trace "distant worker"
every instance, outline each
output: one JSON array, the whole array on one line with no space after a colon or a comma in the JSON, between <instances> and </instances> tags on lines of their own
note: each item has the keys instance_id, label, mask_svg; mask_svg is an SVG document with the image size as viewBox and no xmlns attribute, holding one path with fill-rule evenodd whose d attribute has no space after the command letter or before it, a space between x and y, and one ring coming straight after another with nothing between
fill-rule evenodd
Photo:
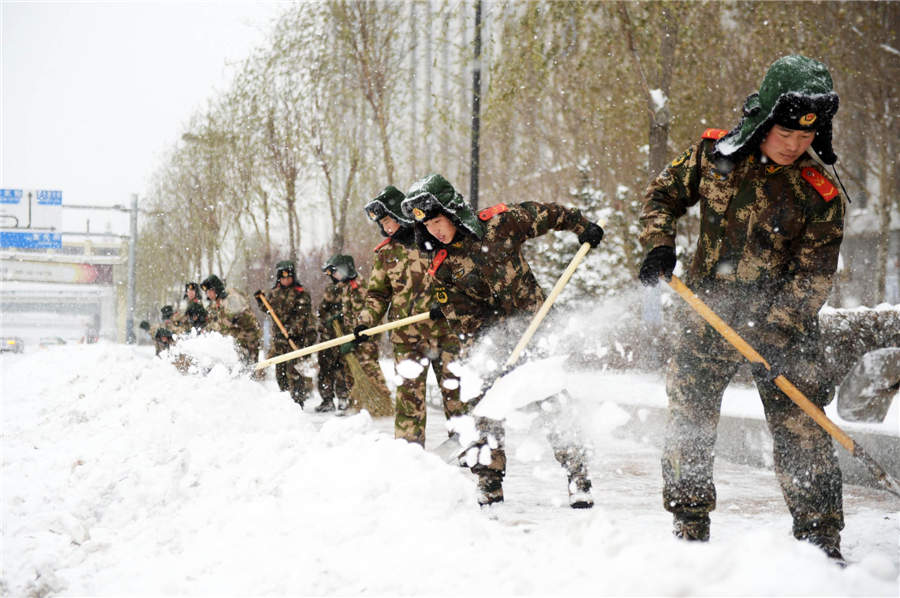
<instances>
[{"instance_id":1,"label":"distant worker","mask_svg":"<svg viewBox=\"0 0 900 598\"><path fill-rule=\"evenodd\" d=\"M287 332L287 338L277 325L273 327L273 338L270 350L270 357L283 354L292 351L291 340L298 349L314 343L316 339L316 329L312 314L312 303L309 295L296 278L295 262L286 260L277 262L275 269L275 283L267 295L258 289L254 295L261 311L278 320ZM295 402L302 407L311 394L313 386L313 378L301 372L308 367L308 358L303 358L276 364L276 380L281 391L288 391ZM261 297L268 301L274 313L269 313Z\"/></svg>"}]
</instances>

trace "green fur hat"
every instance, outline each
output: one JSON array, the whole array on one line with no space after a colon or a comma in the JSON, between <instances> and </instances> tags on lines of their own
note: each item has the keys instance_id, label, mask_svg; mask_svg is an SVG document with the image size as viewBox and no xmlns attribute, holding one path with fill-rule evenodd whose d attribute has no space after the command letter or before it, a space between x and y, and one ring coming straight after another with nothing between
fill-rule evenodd
<instances>
[{"instance_id":1,"label":"green fur hat","mask_svg":"<svg viewBox=\"0 0 900 598\"><path fill-rule=\"evenodd\" d=\"M223 299L227 297L227 293L225 290L225 283L214 274L208 276L201 284L201 289L205 291L209 289L213 289L219 299Z\"/></svg>"},{"instance_id":2,"label":"green fur hat","mask_svg":"<svg viewBox=\"0 0 900 598\"><path fill-rule=\"evenodd\" d=\"M413 184L401 205L405 215L415 221L416 231L421 241L427 242L430 238L433 247L436 240L427 232L424 222L442 214L447 216L457 228L468 232L480 239L484 234L484 229L471 207L444 177L439 174L433 174Z\"/></svg>"},{"instance_id":3,"label":"green fur hat","mask_svg":"<svg viewBox=\"0 0 900 598\"><path fill-rule=\"evenodd\" d=\"M329 259L322 267L322 271L330 274L343 280L350 280L354 279L358 276L352 256L341 254L337 254Z\"/></svg>"},{"instance_id":4,"label":"green fur hat","mask_svg":"<svg viewBox=\"0 0 900 598\"><path fill-rule=\"evenodd\" d=\"M838 109L839 101L838 94L834 92L832 79L826 66L821 62L799 55L789 55L776 60L768 69L758 92L747 97L743 109L743 118L736 127L715 143L715 150L718 155L727 158L733 158L755 151L775 124L794 130L815 131L816 136L811 146L825 164L833 164L837 159L832 147L832 120Z\"/></svg>"},{"instance_id":5,"label":"green fur hat","mask_svg":"<svg viewBox=\"0 0 900 598\"><path fill-rule=\"evenodd\" d=\"M364 210L369 218L378 224L383 236L389 236L405 244L412 240L413 221L403 214L401 203L406 197L400 190L393 186L387 186L373 199L364 206ZM386 233L380 221L384 216L390 216L399 224L399 228L392 236Z\"/></svg>"}]
</instances>

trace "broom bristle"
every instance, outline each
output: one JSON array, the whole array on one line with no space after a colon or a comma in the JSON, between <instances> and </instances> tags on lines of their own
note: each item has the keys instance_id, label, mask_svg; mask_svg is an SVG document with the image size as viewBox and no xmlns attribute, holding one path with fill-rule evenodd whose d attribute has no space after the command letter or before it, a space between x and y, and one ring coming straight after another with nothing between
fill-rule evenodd
<instances>
[{"instance_id":1,"label":"broom bristle","mask_svg":"<svg viewBox=\"0 0 900 598\"><path fill-rule=\"evenodd\" d=\"M362 367L357 357L350 352L343 357L348 366L353 381L350 391L351 398L360 408L364 408L374 417L383 417L393 415L393 405L391 396L387 394L371 380ZM332 323L337 336L343 336L340 325L335 319Z\"/></svg>"}]
</instances>

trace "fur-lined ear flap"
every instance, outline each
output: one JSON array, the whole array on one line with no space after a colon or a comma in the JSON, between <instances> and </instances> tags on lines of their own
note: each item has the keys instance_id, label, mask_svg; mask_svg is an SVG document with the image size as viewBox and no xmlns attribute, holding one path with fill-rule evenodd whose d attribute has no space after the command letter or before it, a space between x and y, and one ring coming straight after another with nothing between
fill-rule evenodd
<instances>
[{"instance_id":1,"label":"fur-lined ear flap","mask_svg":"<svg viewBox=\"0 0 900 598\"><path fill-rule=\"evenodd\" d=\"M837 156L833 150L832 139L832 130L830 126L816 132L816 137L812 143L812 147L824 164L829 165L833 165L837 160Z\"/></svg>"}]
</instances>

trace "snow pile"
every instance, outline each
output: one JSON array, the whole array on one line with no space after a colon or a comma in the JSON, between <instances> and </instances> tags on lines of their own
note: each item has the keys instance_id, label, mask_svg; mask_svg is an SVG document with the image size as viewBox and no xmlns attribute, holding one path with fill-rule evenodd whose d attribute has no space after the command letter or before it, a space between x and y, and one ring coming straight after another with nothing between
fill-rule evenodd
<instances>
[{"instance_id":1,"label":"snow pile","mask_svg":"<svg viewBox=\"0 0 900 598\"><path fill-rule=\"evenodd\" d=\"M269 380L259 383L214 363L206 375L184 374L146 348L97 344L0 357L2 372L2 563L0 567L0 593L7 595L345 595L598 594L602 595L793 594L898 595L897 557L883 546L896 546L897 516L882 511L849 516L847 548L859 563L841 571L810 546L791 540L783 504L775 517L728 509L738 487L761 491L752 469L729 474L734 485L723 486L713 542L701 546L679 543L669 535L669 516L659 508L658 456L649 448L616 440L611 431L627 415L605 401L586 408L585 422L595 445L595 510L577 511L565 507L565 477L547 454L546 444L512 436L506 504L484 510L477 508L472 476L414 445L393 439L391 421L373 421L366 413L341 419L302 411ZM209 339L191 355L216 355L228 364L228 350ZM429 442L440 442L440 432L429 430ZM777 486L765 496L778 502Z\"/></svg>"}]
</instances>

